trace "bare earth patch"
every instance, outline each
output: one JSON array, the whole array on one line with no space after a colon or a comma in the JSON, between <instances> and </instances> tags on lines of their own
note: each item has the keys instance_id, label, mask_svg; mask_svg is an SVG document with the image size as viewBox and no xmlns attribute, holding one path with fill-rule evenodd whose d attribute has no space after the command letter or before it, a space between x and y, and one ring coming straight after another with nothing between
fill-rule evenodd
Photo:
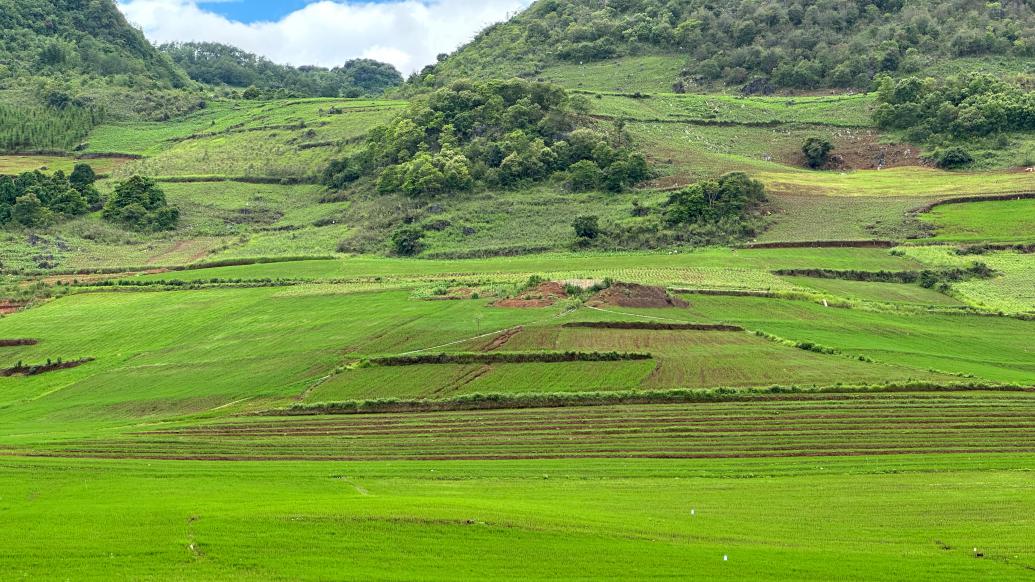
<instances>
[{"instance_id":1,"label":"bare earth patch","mask_svg":"<svg viewBox=\"0 0 1035 582\"><path fill-rule=\"evenodd\" d=\"M512 308L539 308L552 306L559 300L564 299L568 297L563 284L555 281L552 281L543 283L531 290L526 291L515 298L502 299L497 301L491 305L495 307Z\"/></svg>"},{"instance_id":2,"label":"bare earth patch","mask_svg":"<svg viewBox=\"0 0 1035 582\"><path fill-rule=\"evenodd\" d=\"M587 305L594 307L611 306L633 308L653 308L688 307L689 303L682 299L670 296L664 288L630 283L618 282L599 292L588 301Z\"/></svg>"}]
</instances>

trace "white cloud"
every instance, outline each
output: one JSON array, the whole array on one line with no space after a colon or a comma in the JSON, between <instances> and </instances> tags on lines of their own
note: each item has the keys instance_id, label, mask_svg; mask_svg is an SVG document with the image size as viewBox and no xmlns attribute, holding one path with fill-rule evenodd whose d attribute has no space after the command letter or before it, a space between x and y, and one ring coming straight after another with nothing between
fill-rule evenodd
<instances>
[{"instance_id":1,"label":"white cloud","mask_svg":"<svg viewBox=\"0 0 1035 582\"><path fill-rule=\"evenodd\" d=\"M276 21L245 24L205 10L194 0L120 0L119 6L130 22L141 27L147 37L157 43L177 41L209 41L226 43L267 57L276 62L297 65L336 66L351 58L368 57L391 63L406 74L434 62L437 54L451 51L468 41L485 26L502 20L530 4L532 0L430 0L423 2L415 0L376 2L336 2L325 0L311 4Z\"/></svg>"}]
</instances>

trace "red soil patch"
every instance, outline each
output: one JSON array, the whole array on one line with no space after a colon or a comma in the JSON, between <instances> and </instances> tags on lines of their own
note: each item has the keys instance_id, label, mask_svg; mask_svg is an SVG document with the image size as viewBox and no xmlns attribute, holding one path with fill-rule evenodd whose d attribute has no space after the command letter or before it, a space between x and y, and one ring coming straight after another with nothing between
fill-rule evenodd
<instances>
[{"instance_id":1,"label":"red soil patch","mask_svg":"<svg viewBox=\"0 0 1035 582\"><path fill-rule=\"evenodd\" d=\"M632 283L619 283L613 284L608 288L599 292L588 301L587 305L595 307L606 306L612 306L632 308L655 308L688 307L689 303L682 299L669 296L668 292L663 287L649 286Z\"/></svg>"},{"instance_id":2,"label":"red soil patch","mask_svg":"<svg viewBox=\"0 0 1035 582\"><path fill-rule=\"evenodd\" d=\"M550 281L541 284L535 288L524 292L516 298L502 299L491 304L495 307L514 308L537 308L546 307L554 305L557 301L568 297L564 286L558 282Z\"/></svg>"},{"instance_id":3,"label":"red soil patch","mask_svg":"<svg viewBox=\"0 0 1035 582\"><path fill-rule=\"evenodd\" d=\"M17 312L25 306L25 303L19 302L0 300L0 315L8 315Z\"/></svg>"}]
</instances>

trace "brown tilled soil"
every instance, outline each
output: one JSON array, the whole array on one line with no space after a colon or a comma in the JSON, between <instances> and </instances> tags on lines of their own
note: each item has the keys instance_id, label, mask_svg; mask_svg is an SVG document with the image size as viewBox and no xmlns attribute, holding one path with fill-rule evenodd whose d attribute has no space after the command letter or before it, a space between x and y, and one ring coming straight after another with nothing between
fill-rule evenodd
<instances>
[{"instance_id":1,"label":"brown tilled soil","mask_svg":"<svg viewBox=\"0 0 1035 582\"><path fill-rule=\"evenodd\" d=\"M611 306L631 308L653 308L688 307L689 303L682 299L670 296L663 287L649 286L632 283L619 283L613 284L608 288L598 292L586 304L593 307Z\"/></svg>"},{"instance_id":2,"label":"brown tilled soil","mask_svg":"<svg viewBox=\"0 0 1035 582\"><path fill-rule=\"evenodd\" d=\"M559 300L564 299L568 297L563 284L553 281L542 283L534 289L523 292L522 294L515 298L503 299L496 301L491 305L495 307L514 308L538 308L552 306Z\"/></svg>"}]
</instances>

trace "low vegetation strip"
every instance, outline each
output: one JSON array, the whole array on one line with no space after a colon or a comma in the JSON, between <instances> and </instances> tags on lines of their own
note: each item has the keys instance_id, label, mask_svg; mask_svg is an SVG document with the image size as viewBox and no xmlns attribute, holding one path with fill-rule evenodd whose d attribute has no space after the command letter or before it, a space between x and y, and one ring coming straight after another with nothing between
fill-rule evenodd
<instances>
[{"instance_id":1,"label":"low vegetation strip","mask_svg":"<svg viewBox=\"0 0 1035 582\"><path fill-rule=\"evenodd\" d=\"M543 352L445 353L380 357L367 360L371 365L386 366L406 366L426 364L483 364L506 363L538 363L623 361L652 359L651 353L596 352Z\"/></svg>"},{"instance_id":2,"label":"low vegetation strip","mask_svg":"<svg viewBox=\"0 0 1035 582\"><path fill-rule=\"evenodd\" d=\"M877 282L910 284L919 283L929 287L940 281L958 281L970 278L988 278L995 274L988 266L981 263L975 263L967 267L936 270L908 271L872 271L850 270L812 269L783 269L773 270L773 274L779 276L790 276L848 280L866 282Z\"/></svg>"},{"instance_id":3,"label":"low vegetation strip","mask_svg":"<svg viewBox=\"0 0 1035 582\"><path fill-rule=\"evenodd\" d=\"M36 345L40 342L36 339L32 339L24 338L22 339L0 339L0 347L6 347L27 346Z\"/></svg>"},{"instance_id":4,"label":"low vegetation strip","mask_svg":"<svg viewBox=\"0 0 1035 582\"><path fill-rule=\"evenodd\" d=\"M737 402L774 398L781 399L837 398L841 395L899 392L953 392L985 390L1026 392L1033 388L1017 385L972 381L955 383L906 382L866 386L853 386L845 385L822 388L790 386L775 386L764 388L742 388L639 390L599 392L510 393L468 394L446 399L401 399L389 398L333 402L299 403L286 408L264 411L258 415L282 416L337 414L364 414L398 412L412 412L600 406L623 404L643 404Z\"/></svg>"},{"instance_id":5,"label":"low vegetation strip","mask_svg":"<svg viewBox=\"0 0 1035 582\"><path fill-rule=\"evenodd\" d=\"M685 323L671 323L647 321L581 321L564 323L562 327L573 328L623 329L628 330L687 330L710 331L728 331L733 332L744 331L744 328L738 326L719 324Z\"/></svg>"},{"instance_id":6,"label":"low vegetation strip","mask_svg":"<svg viewBox=\"0 0 1035 582\"><path fill-rule=\"evenodd\" d=\"M177 265L158 266L154 265L138 266L93 267L59 270L23 270L13 269L5 270L5 274L21 276L34 276L45 275L49 276L92 275L108 274L113 275L130 275L150 271L160 272L171 271L190 271L214 268L293 262L328 260L337 258L329 255L295 256L246 257L216 260Z\"/></svg>"},{"instance_id":7,"label":"low vegetation strip","mask_svg":"<svg viewBox=\"0 0 1035 582\"><path fill-rule=\"evenodd\" d=\"M68 457L240 460L423 460L589 458L673 458L802 457L957 453L1011 453L1035 451L1035 394L1023 392L940 392L935 393L899 392L767 394L740 395L744 401L705 400L693 403L652 403L646 406L632 400L594 408L541 408L525 410L474 410L355 415L245 416L180 426L167 425L151 430L81 441L67 441L34 449L4 452L10 454Z\"/></svg>"},{"instance_id":8,"label":"low vegetation strip","mask_svg":"<svg viewBox=\"0 0 1035 582\"><path fill-rule=\"evenodd\" d=\"M54 361L49 360L45 363L41 364L33 364L25 365L20 362L14 366L0 370L0 377L23 376L32 376L57 370L68 369L77 367L95 360L92 358L82 358L77 360L62 361L61 359Z\"/></svg>"}]
</instances>

